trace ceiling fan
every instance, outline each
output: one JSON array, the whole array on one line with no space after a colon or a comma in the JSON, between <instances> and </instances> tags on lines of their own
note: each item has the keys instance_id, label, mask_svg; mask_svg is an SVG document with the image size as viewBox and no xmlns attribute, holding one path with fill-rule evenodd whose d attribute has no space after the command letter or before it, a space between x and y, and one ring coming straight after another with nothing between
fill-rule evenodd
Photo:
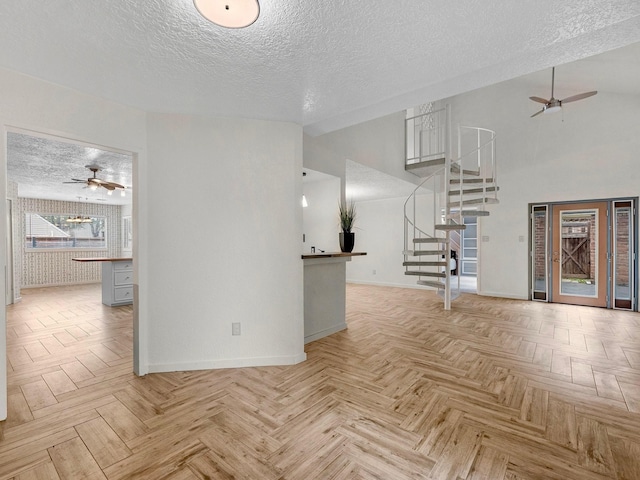
<instances>
[{"instance_id":1,"label":"ceiling fan","mask_svg":"<svg viewBox=\"0 0 640 480\"><path fill-rule=\"evenodd\" d=\"M62 183L73 184L85 184L92 190L96 190L100 187L105 188L109 194L117 189L124 191L126 188L125 186L117 183L104 180L97 178L96 174L103 169L100 166L94 164L90 165L87 165L84 167L93 172L93 177L91 177L86 180L71 178L72 181L64 182Z\"/></svg>"},{"instance_id":2,"label":"ceiling fan","mask_svg":"<svg viewBox=\"0 0 640 480\"><path fill-rule=\"evenodd\" d=\"M543 104L543 108L539 111L530 116L534 117L542 113L552 113L560 110L563 104L587 98L597 94L597 91L591 91L571 96L561 100L554 98L555 67L552 67L552 75L551 98L548 100L535 96L528 97L534 101Z\"/></svg>"}]
</instances>

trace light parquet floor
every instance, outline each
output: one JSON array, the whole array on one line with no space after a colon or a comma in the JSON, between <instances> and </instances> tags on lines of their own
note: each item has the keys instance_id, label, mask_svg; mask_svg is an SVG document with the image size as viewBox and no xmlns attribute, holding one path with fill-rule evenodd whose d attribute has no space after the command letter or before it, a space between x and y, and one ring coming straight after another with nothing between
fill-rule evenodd
<instances>
[{"instance_id":1,"label":"light parquet floor","mask_svg":"<svg viewBox=\"0 0 640 480\"><path fill-rule=\"evenodd\" d=\"M461 295L447 313L433 292L348 284L348 330L307 345L308 361L296 366L153 374L139 379L132 374L131 307L108 308L101 305L99 285L25 290L22 302L7 309L9 419L1 424L0 478L31 479L287 479L296 480L509 479L640 479L640 316L636 313Z\"/></svg>"}]
</instances>

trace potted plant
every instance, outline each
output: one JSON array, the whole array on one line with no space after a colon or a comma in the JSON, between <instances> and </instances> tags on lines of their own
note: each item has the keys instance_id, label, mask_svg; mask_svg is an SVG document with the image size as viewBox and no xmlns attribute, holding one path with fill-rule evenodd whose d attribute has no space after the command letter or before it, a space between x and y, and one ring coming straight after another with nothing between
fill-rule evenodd
<instances>
[{"instance_id":1,"label":"potted plant","mask_svg":"<svg viewBox=\"0 0 640 480\"><path fill-rule=\"evenodd\" d=\"M352 230L356 217L356 212L355 203L352 201L348 202L344 201L340 201L339 206L340 225L341 231L339 235L341 252L352 252L355 242L355 234Z\"/></svg>"}]
</instances>

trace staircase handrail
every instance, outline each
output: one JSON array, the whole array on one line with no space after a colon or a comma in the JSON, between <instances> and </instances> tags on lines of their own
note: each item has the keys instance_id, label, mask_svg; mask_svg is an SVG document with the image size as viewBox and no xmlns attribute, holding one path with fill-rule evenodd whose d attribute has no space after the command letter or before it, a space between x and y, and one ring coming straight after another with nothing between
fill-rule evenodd
<instances>
[{"instance_id":1,"label":"staircase handrail","mask_svg":"<svg viewBox=\"0 0 640 480\"><path fill-rule=\"evenodd\" d=\"M408 196L403 205L405 221L419 233L429 238L434 237L417 226L415 222L415 207L414 210L413 220L408 216L407 209L407 205L411 199L415 197L418 191L430 180L446 171L447 166L445 165L430 174L429 176L425 177L423 181L415 187L411 194ZM495 131L485 128L480 127L460 126L460 128L469 129L486 132L491 134L491 138L472 150L462 155L458 155L456 159L452 160L451 164L458 164L462 171L462 161L466 158L490 145L495 141L496 135ZM496 181L494 155L491 155L491 165L494 173L493 177L494 183ZM407 230L405 227L405 250L408 245L406 236ZM464 178L461 174L460 189L462 189ZM436 191L432 193L436 196ZM459 209L462 210L462 204Z\"/></svg>"},{"instance_id":2,"label":"staircase handrail","mask_svg":"<svg viewBox=\"0 0 640 480\"><path fill-rule=\"evenodd\" d=\"M461 164L460 169L462 171L464 162L462 161L474 154L479 154L486 146L491 146L491 153L488 166L491 173L490 177L494 185L497 184L497 166L495 162L495 146L496 132L490 129L482 127L477 127L462 125L458 125L458 160ZM462 137L461 130L466 129L478 132L478 140L477 147L463 154L460 153ZM460 203L459 208L461 212L463 208L462 201L462 193L464 182L464 175L460 174ZM480 132L485 132L490 134L490 138L482 143L480 141ZM487 184L486 179L487 177L483 175L482 189L483 197L487 195L486 188ZM480 155L478 155L478 164L477 166L479 173L482 168ZM497 198L497 191L494 191L494 198Z\"/></svg>"},{"instance_id":3,"label":"staircase handrail","mask_svg":"<svg viewBox=\"0 0 640 480\"><path fill-rule=\"evenodd\" d=\"M409 225L413 227L414 231L420 233L420 237L421 239L423 234L426 238L433 238L433 236L419 228L415 223L415 198L417 191L423 187L425 183L441 172L446 168L444 166L437 170L427 177L419 184L415 188L405 201L403 207L405 224L404 233L404 249L408 251L408 239L407 234ZM414 199L413 218L413 222L407 213L407 203L413 198Z\"/></svg>"}]
</instances>

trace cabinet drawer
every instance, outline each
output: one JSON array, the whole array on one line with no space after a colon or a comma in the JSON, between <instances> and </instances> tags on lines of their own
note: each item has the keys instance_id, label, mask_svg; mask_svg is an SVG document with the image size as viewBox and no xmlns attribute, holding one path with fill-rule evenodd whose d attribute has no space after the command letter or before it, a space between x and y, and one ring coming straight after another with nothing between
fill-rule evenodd
<instances>
[{"instance_id":1,"label":"cabinet drawer","mask_svg":"<svg viewBox=\"0 0 640 480\"><path fill-rule=\"evenodd\" d=\"M120 287L114 288L114 303L118 303L128 301L133 302L133 287L132 286L128 287Z\"/></svg>"},{"instance_id":2,"label":"cabinet drawer","mask_svg":"<svg viewBox=\"0 0 640 480\"><path fill-rule=\"evenodd\" d=\"M131 285L133 282L133 271L115 271L114 274L114 285Z\"/></svg>"},{"instance_id":3,"label":"cabinet drawer","mask_svg":"<svg viewBox=\"0 0 640 480\"><path fill-rule=\"evenodd\" d=\"M123 261L121 262L113 262L113 269L118 271L123 270L132 270L133 268L133 263L128 261Z\"/></svg>"}]
</instances>

